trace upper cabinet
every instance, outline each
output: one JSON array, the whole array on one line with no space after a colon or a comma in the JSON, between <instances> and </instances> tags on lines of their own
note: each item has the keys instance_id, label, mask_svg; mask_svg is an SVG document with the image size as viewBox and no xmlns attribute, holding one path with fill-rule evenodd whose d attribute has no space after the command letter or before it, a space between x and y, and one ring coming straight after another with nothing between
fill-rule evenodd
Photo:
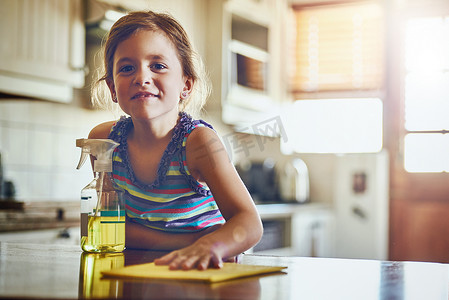
<instances>
[{"instance_id":1,"label":"upper cabinet","mask_svg":"<svg viewBox=\"0 0 449 300\"><path fill-rule=\"evenodd\" d=\"M84 86L85 74L85 30L83 16L82 0L2 0L0 14L0 34L2 41L0 48L0 92L10 94L61 102L70 102L73 97L73 88L79 88Z\"/></svg>"},{"instance_id":2,"label":"upper cabinet","mask_svg":"<svg viewBox=\"0 0 449 300\"><path fill-rule=\"evenodd\" d=\"M282 59L281 50L284 43L284 22L287 5L285 1L267 0L230 0L224 2L222 9L222 78L221 82L222 116L225 122L236 126L244 131L256 123L272 118L279 114L279 107L285 96L286 87L284 87L285 79L283 69L284 64Z\"/></svg>"}]
</instances>

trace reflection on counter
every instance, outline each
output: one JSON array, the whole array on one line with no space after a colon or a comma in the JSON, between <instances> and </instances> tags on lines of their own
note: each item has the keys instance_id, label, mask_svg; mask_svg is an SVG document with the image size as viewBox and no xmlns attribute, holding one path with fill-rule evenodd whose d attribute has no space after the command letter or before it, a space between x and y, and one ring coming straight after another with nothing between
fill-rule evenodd
<instances>
[{"instance_id":1,"label":"reflection on counter","mask_svg":"<svg viewBox=\"0 0 449 300\"><path fill-rule=\"evenodd\" d=\"M261 299L261 281L267 277L252 277L244 278L209 284L211 283L176 280L132 280L124 282L124 291L125 299L215 299L230 299L257 300ZM284 275L275 275L273 280L280 280Z\"/></svg>"},{"instance_id":2,"label":"reflection on counter","mask_svg":"<svg viewBox=\"0 0 449 300\"><path fill-rule=\"evenodd\" d=\"M102 279L102 275L101 272L117 268L123 267L125 263L124 253L89 253L85 252L81 254L80 263L79 290L79 298L84 299L95 299L102 298L117 299L123 297L123 281L111 279L113 280Z\"/></svg>"},{"instance_id":3,"label":"reflection on counter","mask_svg":"<svg viewBox=\"0 0 449 300\"><path fill-rule=\"evenodd\" d=\"M230 298L239 299L259 299L261 291L260 280L261 277L255 277L245 278L210 284L205 282L180 281L164 280L130 280L103 278L102 272L126 266L151 262L156 258L164 254L164 252L145 251L137 250L126 250L122 253L82 253L80 257L79 290L78 298L83 299L127 299L134 298L133 296L152 299L157 299L159 295L165 295L164 299L185 299L195 297L202 295L207 299L226 299Z\"/></svg>"}]
</instances>

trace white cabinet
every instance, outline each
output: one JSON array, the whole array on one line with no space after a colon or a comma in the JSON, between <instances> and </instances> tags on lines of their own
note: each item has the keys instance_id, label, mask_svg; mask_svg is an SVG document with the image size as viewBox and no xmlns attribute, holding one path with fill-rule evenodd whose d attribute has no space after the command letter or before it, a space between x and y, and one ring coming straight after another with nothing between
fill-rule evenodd
<instances>
[{"instance_id":1,"label":"white cabinet","mask_svg":"<svg viewBox=\"0 0 449 300\"><path fill-rule=\"evenodd\" d=\"M310 203L306 204L274 204L256 205L264 226L264 234L259 244L254 247L252 251L259 254L274 255L297 256L318 257L333 257L335 254L334 214L331 208L321 204L315 203Z\"/></svg>"},{"instance_id":2,"label":"white cabinet","mask_svg":"<svg viewBox=\"0 0 449 300\"><path fill-rule=\"evenodd\" d=\"M388 191L389 177L388 169L389 163L388 153L384 150L379 153L353 154L338 156L336 167L336 179L334 193L334 201L336 217L336 257L347 258L374 259L384 260L388 259L389 197Z\"/></svg>"},{"instance_id":3,"label":"white cabinet","mask_svg":"<svg viewBox=\"0 0 449 300\"><path fill-rule=\"evenodd\" d=\"M334 214L328 209L316 209L314 210L299 212L294 215L292 221L292 247L294 251L293 256L321 257L334 257L335 253L335 249Z\"/></svg>"},{"instance_id":4,"label":"white cabinet","mask_svg":"<svg viewBox=\"0 0 449 300\"><path fill-rule=\"evenodd\" d=\"M286 74L281 53L285 40L283 29L285 25L286 13L288 6L286 0L230 0L228 1L215 1L209 8L211 17L210 18L209 39L213 45L221 45L220 49L208 55L208 61L213 65L221 65L220 72L212 70L211 75L214 87L220 86L220 93L213 96L221 100L222 118L227 124L235 125L237 130L279 116L280 103L287 93L286 81ZM217 60L219 55L221 61ZM220 41L217 36L221 37Z\"/></svg>"},{"instance_id":5,"label":"white cabinet","mask_svg":"<svg viewBox=\"0 0 449 300\"><path fill-rule=\"evenodd\" d=\"M0 34L2 41L0 45L0 92L10 94L62 102L71 102L74 87L83 87L85 74L84 70L85 60L85 25L84 27L82 0L1 0L0 21Z\"/></svg>"}]
</instances>

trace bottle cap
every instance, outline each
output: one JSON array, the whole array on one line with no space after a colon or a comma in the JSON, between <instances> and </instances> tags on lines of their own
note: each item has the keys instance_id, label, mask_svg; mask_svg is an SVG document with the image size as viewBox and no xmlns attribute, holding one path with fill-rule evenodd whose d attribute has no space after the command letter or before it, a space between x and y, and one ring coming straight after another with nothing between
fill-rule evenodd
<instances>
[{"instance_id":1,"label":"bottle cap","mask_svg":"<svg viewBox=\"0 0 449 300\"><path fill-rule=\"evenodd\" d=\"M112 165L111 161L99 160L98 159L94 161L94 171L97 172L112 172Z\"/></svg>"}]
</instances>

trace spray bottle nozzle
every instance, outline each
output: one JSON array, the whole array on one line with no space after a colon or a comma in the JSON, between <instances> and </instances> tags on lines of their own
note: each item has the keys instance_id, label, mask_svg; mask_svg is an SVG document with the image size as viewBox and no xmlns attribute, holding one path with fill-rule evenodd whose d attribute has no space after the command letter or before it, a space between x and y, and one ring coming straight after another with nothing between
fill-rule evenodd
<instances>
[{"instance_id":1,"label":"spray bottle nozzle","mask_svg":"<svg viewBox=\"0 0 449 300\"><path fill-rule=\"evenodd\" d=\"M80 169L85 162L87 158L90 153L90 150L86 147L84 147L84 139L77 139L76 142L76 146L82 148L81 150L81 154L79 162L76 168L76 169Z\"/></svg>"},{"instance_id":2,"label":"spray bottle nozzle","mask_svg":"<svg viewBox=\"0 0 449 300\"><path fill-rule=\"evenodd\" d=\"M91 154L96 157L94 164L94 172L112 172L112 156L113 150L120 144L110 139L76 139L76 146L82 148L80 160L76 169L80 169L86 160L89 154Z\"/></svg>"}]
</instances>

